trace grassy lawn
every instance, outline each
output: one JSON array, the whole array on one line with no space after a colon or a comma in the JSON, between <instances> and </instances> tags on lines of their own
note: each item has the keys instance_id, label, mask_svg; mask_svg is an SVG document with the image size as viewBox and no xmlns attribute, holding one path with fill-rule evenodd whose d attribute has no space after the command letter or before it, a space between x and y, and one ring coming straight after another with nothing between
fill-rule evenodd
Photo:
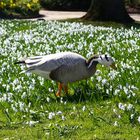
<instances>
[{"instance_id":1,"label":"grassy lawn","mask_svg":"<svg viewBox=\"0 0 140 140\"><path fill-rule=\"evenodd\" d=\"M107 139L115 140L120 139L125 140L140 139L140 68L140 28L131 26L126 28L120 25L114 25L110 27L104 27L102 23L97 23L97 25L88 24L84 24L80 22L68 21L59 22L57 21L34 21L12 20L1 20L0 23L0 80L0 139L13 140L19 139L23 140L30 139L30 140L43 139L54 140L52 139L77 140ZM98 70L94 76L87 80L85 80L75 83L69 85L69 96L64 96L58 100L54 95L57 89L57 83L42 78L33 74L21 74L19 73L26 68L14 65L14 62L23 57L38 55L42 55L59 52L63 52L64 51L71 51L76 52L88 58L95 54L110 54L115 59L118 69L117 71L99 65Z\"/></svg>"}]
</instances>

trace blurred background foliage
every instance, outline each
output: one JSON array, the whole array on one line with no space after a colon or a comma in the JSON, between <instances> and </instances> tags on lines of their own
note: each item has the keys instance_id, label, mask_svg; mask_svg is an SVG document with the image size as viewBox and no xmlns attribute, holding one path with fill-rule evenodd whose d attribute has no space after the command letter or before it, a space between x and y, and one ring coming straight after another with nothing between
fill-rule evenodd
<instances>
[{"instance_id":1,"label":"blurred background foliage","mask_svg":"<svg viewBox=\"0 0 140 140\"><path fill-rule=\"evenodd\" d=\"M40 0L41 5L45 8L52 10L71 10L69 11L74 10L78 11L77 10L87 11L88 7L89 8L91 1L92 0Z\"/></svg>"},{"instance_id":2,"label":"blurred background foliage","mask_svg":"<svg viewBox=\"0 0 140 140\"><path fill-rule=\"evenodd\" d=\"M17 17L17 18L28 17L26 18L31 17L38 16L39 15L39 11L41 7L40 2L39 0L0 0L0 17L4 17L6 18L8 17L10 18Z\"/></svg>"},{"instance_id":3,"label":"blurred background foliage","mask_svg":"<svg viewBox=\"0 0 140 140\"><path fill-rule=\"evenodd\" d=\"M43 7L50 10L78 10L87 11L90 5L91 1L92 0L40 0L40 2L42 6ZM125 0L126 6L139 8L140 6L140 0Z\"/></svg>"},{"instance_id":4,"label":"blurred background foliage","mask_svg":"<svg viewBox=\"0 0 140 140\"><path fill-rule=\"evenodd\" d=\"M0 0L0 17L12 18L16 17L19 18L23 18L35 17L39 16L39 10L42 8L50 10L61 10L78 11L87 11L90 5L91 0ZM125 0L126 6L129 12L136 12L140 11L140 0ZM137 8L138 10L136 10Z\"/></svg>"},{"instance_id":5,"label":"blurred background foliage","mask_svg":"<svg viewBox=\"0 0 140 140\"><path fill-rule=\"evenodd\" d=\"M126 4L132 6L140 6L140 0L125 0Z\"/></svg>"}]
</instances>

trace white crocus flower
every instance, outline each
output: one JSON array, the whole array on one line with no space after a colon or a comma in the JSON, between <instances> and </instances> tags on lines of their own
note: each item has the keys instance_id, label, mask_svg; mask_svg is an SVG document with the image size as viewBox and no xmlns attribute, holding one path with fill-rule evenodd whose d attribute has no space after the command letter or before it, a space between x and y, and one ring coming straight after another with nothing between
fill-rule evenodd
<instances>
[{"instance_id":1,"label":"white crocus flower","mask_svg":"<svg viewBox=\"0 0 140 140\"><path fill-rule=\"evenodd\" d=\"M121 103L118 104L119 109L124 110L125 110L126 105L125 105Z\"/></svg>"},{"instance_id":2,"label":"white crocus flower","mask_svg":"<svg viewBox=\"0 0 140 140\"><path fill-rule=\"evenodd\" d=\"M50 120L54 118L53 117L55 116L55 113L54 112L50 112L48 116L48 120L49 118Z\"/></svg>"},{"instance_id":3,"label":"white crocus flower","mask_svg":"<svg viewBox=\"0 0 140 140\"><path fill-rule=\"evenodd\" d=\"M118 126L118 122L116 120L113 125L116 126Z\"/></svg>"},{"instance_id":4,"label":"white crocus flower","mask_svg":"<svg viewBox=\"0 0 140 140\"><path fill-rule=\"evenodd\" d=\"M138 119L139 125L140 123L140 117L139 115Z\"/></svg>"},{"instance_id":5,"label":"white crocus flower","mask_svg":"<svg viewBox=\"0 0 140 140\"><path fill-rule=\"evenodd\" d=\"M86 106L83 106L82 109L83 113L86 109Z\"/></svg>"},{"instance_id":6,"label":"white crocus flower","mask_svg":"<svg viewBox=\"0 0 140 140\"><path fill-rule=\"evenodd\" d=\"M103 79L102 82L103 85L105 85L107 81L107 79Z\"/></svg>"},{"instance_id":7,"label":"white crocus flower","mask_svg":"<svg viewBox=\"0 0 140 140\"><path fill-rule=\"evenodd\" d=\"M132 104L128 104L127 109L128 111L129 109L129 111L133 109L133 105Z\"/></svg>"}]
</instances>

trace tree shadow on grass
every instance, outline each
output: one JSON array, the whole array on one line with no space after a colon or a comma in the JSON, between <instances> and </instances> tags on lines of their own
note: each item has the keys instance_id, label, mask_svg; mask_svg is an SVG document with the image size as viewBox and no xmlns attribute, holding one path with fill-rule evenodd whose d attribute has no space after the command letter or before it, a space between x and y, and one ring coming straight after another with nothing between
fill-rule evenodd
<instances>
[{"instance_id":1,"label":"tree shadow on grass","mask_svg":"<svg viewBox=\"0 0 140 140\"><path fill-rule=\"evenodd\" d=\"M136 22L138 21L135 22L130 24L126 24L125 27L128 28L132 28L132 27L136 28L140 28L140 22Z\"/></svg>"}]
</instances>

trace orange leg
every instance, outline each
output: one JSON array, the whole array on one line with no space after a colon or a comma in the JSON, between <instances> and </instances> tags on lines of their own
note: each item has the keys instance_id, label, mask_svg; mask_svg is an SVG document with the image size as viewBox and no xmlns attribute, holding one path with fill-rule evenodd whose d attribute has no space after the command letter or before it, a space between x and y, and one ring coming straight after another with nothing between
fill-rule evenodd
<instances>
[{"instance_id":1,"label":"orange leg","mask_svg":"<svg viewBox=\"0 0 140 140\"><path fill-rule=\"evenodd\" d=\"M67 95L68 93L68 85L64 85L64 90Z\"/></svg>"},{"instance_id":2,"label":"orange leg","mask_svg":"<svg viewBox=\"0 0 140 140\"><path fill-rule=\"evenodd\" d=\"M60 97L61 95L61 93L63 85L62 83L58 83L58 90L56 94L57 97Z\"/></svg>"}]
</instances>

